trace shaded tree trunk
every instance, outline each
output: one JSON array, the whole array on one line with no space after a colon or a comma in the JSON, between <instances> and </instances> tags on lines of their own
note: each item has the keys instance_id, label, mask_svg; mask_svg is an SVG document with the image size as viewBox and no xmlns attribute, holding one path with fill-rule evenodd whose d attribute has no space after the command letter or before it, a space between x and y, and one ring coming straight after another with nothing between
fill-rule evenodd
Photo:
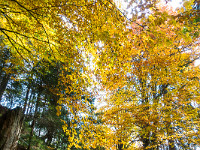
<instances>
[{"instance_id":1,"label":"shaded tree trunk","mask_svg":"<svg viewBox=\"0 0 200 150\"><path fill-rule=\"evenodd\" d=\"M30 91L30 86L28 85L26 94L25 99L23 110L23 113L25 113L27 105L29 93Z\"/></svg>"},{"instance_id":2,"label":"shaded tree trunk","mask_svg":"<svg viewBox=\"0 0 200 150\"><path fill-rule=\"evenodd\" d=\"M145 150L149 148L146 148L150 145L150 141L149 138L145 137L142 137L143 146L143 150L144 148Z\"/></svg>"},{"instance_id":3,"label":"shaded tree trunk","mask_svg":"<svg viewBox=\"0 0 200 150\"><path fill-rule=\"evenodd\" d=\"M173 134L173 130L171 125L171 121L167 121L166 123L168 124L166 124L167 134L168 136L172 136ZM169 139L168 143L169 141L169 150L176 150L175 143L173 139Z\"/></svg>"},{"instance_id":4,"label":"shaded tree trunk","mask_svg":"<svg viewBox=\"0 0 200 150\"><path fill-rule=\"evenodd\" d=\"M37 97L36 106L34 114L33 119L31 126L31 130L29 140L29 144L27 150L30 150L31 148L32 139L34 132L35 122L36 124L37 113L39 105L41 90Z\"/></svg>"},{"instance_id":5,"label":"shaded tree trunk","mask_svg":"<svg viewBox=\"0 0 200 150\"><path fill-rule=\"evenodd\" d=\"M2 79L1 83L0 84L0 102L2 98L2 96L5 90L11 75L9 74L5 74L3 78Z\"/></svg>"},{"instance_id":6,"label":"shaded tree trunk","mask_svg":"<svg viewBox=\"0 0 200 150\"><path fill-rule=\"evenodd\" d=\"M118 139L117 150L123 150L123 145L120 139L119 141Z\"/></svg>"},{"instance_id":7,"label":"shaded tree trunk","mask_svg":"<svg viewBox=\"0 0 200 150\"><path fill-rule=\"evenodd\" d=\"M50 146L53 138L53 132L49 130L46 136L47 136L47 145Z\"/></svg>"},{"instance_id":8,"label":"shaded tree trunk","mask_svg":"<svg viewBox=\"0 0 200 150\"><path fill-rule=\"evenodd\" d=\"M3 150L15 150L17 149L17 145L19 137L20 137L23 120L23 116L22 109L19 107L16 108L12 110L9 110L5 113L4 113L0 119L0 149Z\"/></svg>"}]
</instances>

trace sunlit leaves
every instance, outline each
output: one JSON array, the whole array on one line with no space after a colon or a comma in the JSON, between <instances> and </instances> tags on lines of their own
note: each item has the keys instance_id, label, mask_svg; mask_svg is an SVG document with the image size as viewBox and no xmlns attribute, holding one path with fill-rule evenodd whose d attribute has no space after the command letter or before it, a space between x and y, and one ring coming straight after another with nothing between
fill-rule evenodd
<instances>
[{"instance_id":1,"label":"sunlit leaves","mask_svg":"<svg viewBox=\"0 0 200 150\"><path fill-rule=\"evenodd\" d=\"M199 67L194 65L195 61L199 59L199 25L195 18L195 14L192 14L192 7L193 1L184 1L183 8L176 12L169 7L167 7L155 0L151 1L131 1L130 5L136 3L136 7L141 10L141 15L135 10L133 19L135 22L128 21L124 16L116 7L112 1L88 1L84 0L76 1L53 0L37 1L10 0L6 1L2 0L0 11L0 30L4 43L10 47L13 58L8 61L16 66L25 68L24 71L28 71L33 68L37 68L39 74L47 73L50 65L58 67L59 76L58 85L52 92L59 96L57 111L58 117L61 113L61 106L67 108L70 124L64 123L63 129L69 137L70 144L68 148L72 147L89 149L101 146L107 149L111 148L122 147L125 149L148 148L166 148L174 144L174 139L180 143L186 142L198 145L199 109ZM88 99L95 95L87 89L93 89L95 81L100 83L98 85L107 90L108 95L105 99L107 105L99 110L100 114L94 117L93 106ZM38 64L42 66L44 70L38 69ZM12 69L5 70L9 73Z\"/></svg>"},{"instance_id":2,"label":"sunlit leaves","mask_svg":"<svg viewBox=\"0 0 200 150\"><path fill-rule=\"evenodd\" d=\"M101 63L98 68L100 71L101 79L104 86L111 93L109 97L106 101L108 105L102 109L104 115L102 119L104 123L112 127L116 137L122 137L113 145L118 144L122 141L124 148L128 148L131 138L135 137L132 144L137 141L141 142L144 149L160 147L174 146L174 140L179 143L184 145L182 141L186 141L191 144L198 144L198 130L199 124L198 115L199 107L197 104L199 100L199 67L194 65L195 61L199 59L199 53L198 49L199 43L199 37L193 36L196 32L197 26L193 23L192 18L187 17L183 20L182 16L187 16L187 11L191 12L191 6L192 2L185 1L184 6L185 11L182 15L171 11L171 9L165 9L164 13L162 8L160 12L153 11L157 9L152 9L152 13L147 18L143 18L141 24L145 25L144 29L136 26L134 22L132 26L133 29L124 40L120 40L116 46L113 44L102 52L99 60ZM126 136L122 133L132 133ZM135 125L139 130L134 130ZM132 95L134 97L128 97Z\"/></svg>"}]
</instances>

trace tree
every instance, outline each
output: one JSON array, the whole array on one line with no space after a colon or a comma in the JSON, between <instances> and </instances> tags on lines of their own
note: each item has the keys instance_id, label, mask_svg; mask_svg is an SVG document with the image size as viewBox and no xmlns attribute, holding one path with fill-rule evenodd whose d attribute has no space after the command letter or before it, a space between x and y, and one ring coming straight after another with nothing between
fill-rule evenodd
<instances>
[{"instance_id":1,"label":"tree","mask_svg":"<svg viewBox=\"0 0 200 150\"><path fill-rule=\"evenodd\" d=\"M75 91L78 93L84 93L82 89L88 86L85 82L89 79L85 76L87 72L82 55L88 48L88 52L92 52L99 47L97 43L101 39L105 40L114 35L108 34L108 30L112 28L106 28L106 26L113 26L112 22L116 22L116 26L124 26L121 22L123 17L119 18L111 17L120 13L112 10L112 6L109 1L66 1L50 1L52 2L44 1L41 2L37 1L31 3L24 1L10 0L1 2L1 22L2 22L0 30L4 39L3 42L11 48L12 55L17 61L13 64L22 67L26 66L27 71L34 67L39 63L45 67L48 61L52 66L59 62L64 62L64 65L60 74L60 81L64 82L72 82L71 91ZM71 74L66 77L64 72L71 72Z\"/></svg>"},{"instance_id":2,"label":"tree","mask_svg":"<svg viewBox=\"0 0 200 150\"><path fill-rule=\"evenodd\" d=\"M1 53L0 58L1 56L0 63L0 78L1 76L0 83L0 102L2 98L2 96L5 90L8 83L8 81L10 78L10 74L5 72L3 69L5 68L9 68L11 66L9 65L5 62L9 59L10 51L2 41L2 39L0 39L0 45L1 43L0 50L1 48Z\"/></svg>"},{"instance_id":3,"label":"tree","mask_svg":"<svg viewBox=\"0 0 200 150\"><path fill-rule=\"evenodd\" d=\"M99 43L100 40L105 41L110 39L111 36L116 41L120 35L116 34L115 36L111 30L117 27L117 31L125 26L124 19L116 9L111 1L103 1L99 0L95 1L87 1L83 0L79 1L67 1L63 0L47 1L35 1L11 0L6 1L2 0L0 2L0 19L1 23L0 28L0 34L2 38L2 42L9 48L11 58L5 60L7 64L13 64L8 68L4 67L4 74L9 75L13 75L12 79L5 80L5 85L9 85L16 82L12 80L20 80L21 89L24 88L22 91L23 98L20 98L20 105L24 104L23 112L30 116L32 122L31 124L29 141L28 143L30 148L35 134L34 129L37 124L38 115L43 103L43 98L47 103L51 103L52 107L56 107L58 117L61 113L61 108L64 104L67 108L71 118L70 122L75 122L71 128L67 128L66 133L70 132L69 137L71 137L71 148L76 142L78 146L80 144L72 138L76 132L75 127L82 121L81 113L90 114L91 104L86 100L92 95L87 89L91 84L89 75L90 73L84 59L88 59L89 53L93 53L101 47ZM5 86L2 90L1 95L6 92L10 97L13 93L11 85L10 92ZM48 140L48 145L51 145L51 137ZM44 107L50 107L46 103ZM56 75L52 71L58 72ZM31 121L26 121L27 125ZM81 99L84 95L85 100ZM48 137L53 136L50 133ZM16 73L12 71L16 69ZM16 94L20 94L18 90ZM53 78L50 75L55 75ZM50 112L51 108L48 109Z\"/></svg>"},{"instance_id":4,"label":"tree","mask_svg":"<svg viewBox=\"0 0 200 150\"><path fill-rule=\"evenodd\" d=\"M101 76L96 76L101 80L104 87L108 89L111 93L107 102L108 105L103 116L106 124L115 128L114 134L121 139L116 139L115 143L121 144L125 150L129 146L137 146L141 144L140 148L147 149L173 149L180 148L185 149L195 148L199 143L199 100L199 66L195 66L195 60L199 60L199 53L198 49L199 43L199 35L195 33L199 31L199 24L194 22L196 16L191 17L192 9L192 1L185 1L183 9L180 9L178 14L170 13L165 9L161 9L165 11L158 11L159 8L152 9L152 13L147 17L140 21L143 26L137 24L132 25L133 31L129 36L129 40L120 42L114 46L108 43L105 44L111 49L106 49L99 54L100 60L97 67ZM122 149L119 145L117 149ZM129 134L123 134L128 132Z\"/></svg>"}]
</instances>

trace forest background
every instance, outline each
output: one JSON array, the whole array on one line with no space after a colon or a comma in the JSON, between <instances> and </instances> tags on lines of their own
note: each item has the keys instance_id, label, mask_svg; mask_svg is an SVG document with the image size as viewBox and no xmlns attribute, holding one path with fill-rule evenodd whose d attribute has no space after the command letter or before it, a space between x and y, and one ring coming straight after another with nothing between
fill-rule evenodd
<instances>
[{"instance_id":1,"label":"forest background","mask_svg":"<svg viewBox=\"0 0 200 150\"><path fill-rule=\"evenodd\" d=\"M126 149L161 149L165 150L186 149L197 149L200 144L200 115L199 66L195 63L199 58L199 43L200 0L183 0L181 7L175 10L167 4L168 0L162 2L158 0L132 0L128 2L128 6L132 11L132 18L127 18L128 14L120 9L120 5L116 5L113 0L42 0L0 0L0 100L1 104L0 111L0 149L61 149L97 149L115 149L119 150ZM107 94L98 104L102 103L107 104L97 109L94 104L103 92Z\"/></svg>"}]
</instances>

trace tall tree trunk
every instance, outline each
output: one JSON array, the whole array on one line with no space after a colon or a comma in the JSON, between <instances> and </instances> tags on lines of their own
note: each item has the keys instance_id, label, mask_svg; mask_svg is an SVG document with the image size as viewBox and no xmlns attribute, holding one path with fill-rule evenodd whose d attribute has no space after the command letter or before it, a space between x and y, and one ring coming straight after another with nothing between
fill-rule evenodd
<instances>
[{"instance_id":1,"label":"tall tree trunk","mask_svg":"<svg viewBox=\"0 0 200 150\"><path fill-rule=\"evenodd\" d=\"M23 110L23 113L25 113L27 105L29 92L30 90L30 86L28 85L26 94L25 99Z\"/></svg>"},{"instance_id":2,"label":"tall tree trunk","mask_svg":"<svg viewBox=\"0 0 200 150\"><path fill-rule=\"evenodd\" d=\"M28 108L26 109L26 113L24 114L31 114L32 109L32 105L34 104L31 104L33 99L35 99L35 92L32 91L29 99L27 100L29 100L28 104Z\"/></svg>"},{"instance_id":3,"label":"tall tree trunk","mask_svg":"<svg viewBox=\"0 0 200 150\"><path fill-rule=\"evenodd\" d=\"M149 134L144 135L146 134L143 135L142 134L141 139L143 143L143 148L144 150L149 149L146 147L150 146L150 143ZM145 128L146 128L146 127L145 126ZM145 130L145 129L144 128L144 130Z\"/></svg>"},{"instance_id":4,"label":"tall tree trunk","mask_svg":"<svg viewBox=\"0 0 200 150\"><path fill-rule=\"evenodd\" d=\"M12 110L8 110L0 119L0 149L3 150L15 150L17 147L18 140L20 136L21 132L22 125L23 121L23 116L22 109L19 107L16 108Z\"/></svg>"},{"instance_id":5,"label":"tall tree trunk","mask_svg":"<svg viewBox=\"0 0 200 150\"><path fill-rule=\"evenodd\" d=\"M40 93L38 93L36 104L35 110L32 123L31 126L31 130L29 140L29 144L27 150L30 150L31 148L31 144L34 130L34 128L37 116L37 113L39 105L40 97L41 91L39 91Z\"/></svg>"},{"instance_id":6,"label":"tall tree trunk","mask_svg":"<svg viewBox=\"0 0 200 150\"><path fill-rule=\"evenodd\" d=\"M167 134L168 136L172 136L173 134L173 130L171 126L171 122L167 122L167 128L166 126L167 130ZM176 150L174 140L173 139L169 139L168 143L169 141L169 150Z\"/></svg>"},{"instance_id":7,"label":"tall tree trunk","mask_svg":"<svg viewBox=\"0 0 200 150\"><path fill-rule=\"evenodd\" d=\"M46 136L47 136L47 142L46 142L48 146L50 146L53 138L53 134L52 131L48 130L50 131L46 131L48 132Z\"/></svg>"},{"instance_id":8,"label":"tall tree trunk","mask_svg":"<svg viewBox=\"0 0 200 150\"><path fill-rule=\"evenodd\" d=\"M12 74L5 74L1 81L0 86L0 102L2 98L2 96L5 90L11 75Z\"/></svg>"},{"instance_id":9,"label":"tall tree trunk","mask_svg":"<svg viewBox=\"0 0 200 150\"><path fill-rule=\"evenodd\" d=\"M123 145L120 139L119 141L118 139L117 150L123 150Z\"/></svg>"}]
</instances>

